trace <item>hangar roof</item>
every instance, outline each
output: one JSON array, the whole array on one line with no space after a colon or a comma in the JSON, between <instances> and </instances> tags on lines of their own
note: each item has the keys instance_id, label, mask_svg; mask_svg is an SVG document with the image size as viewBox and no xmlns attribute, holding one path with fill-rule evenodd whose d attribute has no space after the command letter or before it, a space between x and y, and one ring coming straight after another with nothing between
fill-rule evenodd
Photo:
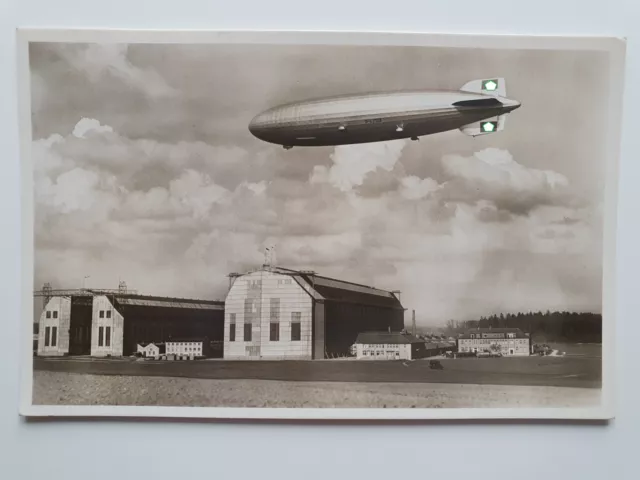
<instances>
[{"instance_id":1,"label":"hangar roof","mask_svg":"<svg viewBox=\"0 0 640 480\"><path fill-rule=\"evenodd\" d=\"M505 335L508 333L514 333L516 338L529 338L527 334L518 328L474 328L476 329L471 329L462 334L460 334L458 338L463 339L467 339L474 338L470 335L478 336L476 335L481 334L484 339L486 334L501 334ZM486 338L491 338L491 336L487 336Z\"/></svg>"},{"instance_id":2,"label":"hangar roof","mask_svg":"<svg viewBox=\"0 0 640 480\"><path fill-rule=\"evenodd\" d=\"M116 301L119 305L132 306L175 308L195 309L204 310L224 310L224 302L217 302L201 300L179 299L161 297L133 296L116 296Z\"/></svg>"},{"instance_id":3,"label":"hangar roof","mask_svg":"<svg viewBox=\"0 0 640 480\"><path fill-rule=\"evenodd\" d=\"M396 332L373 331L375 332L362 332L358 334L356 341L357 344L407 344L424 343L424 340L407 333Z\"/></svg>"},{"instance_id":4,"label":"hangar roof","mask_svg":"<svg viewBox=\"0 0 640 480\"><path fill-rule=\"evenodd\" d=\"M326 300L340 302L380 306L382 307L403 309L401 302L394 292L384 290L369 286L319 275L314 272L304 271L300 271L279 267L264 267L265 270L286 275L292 275L298 282L303 281L311 290L309 293L317 300Z\"/></svg>"}]
</instances>

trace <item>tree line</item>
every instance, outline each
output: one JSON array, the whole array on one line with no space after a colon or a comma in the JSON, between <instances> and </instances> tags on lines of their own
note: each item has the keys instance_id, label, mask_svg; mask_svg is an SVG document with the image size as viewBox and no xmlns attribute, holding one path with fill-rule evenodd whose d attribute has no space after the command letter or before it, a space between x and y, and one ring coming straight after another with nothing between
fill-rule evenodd
<instances>
[{"instance_id":1,"label":"tree line","mask_svg":"<svg viewBox=\"0 0 640 480\"><path fill-rule=\"evenodd\" d=\"M447 335L455 335L474 328L518 328L532 336L533 341L537 343L552 342L591 343L602 343L602 315L594 313L548 311L546 312L533 312L512 314L512 313L487 316L475 320L459 321L449 320L445 328Z\"/></svg>"}]
</instances>

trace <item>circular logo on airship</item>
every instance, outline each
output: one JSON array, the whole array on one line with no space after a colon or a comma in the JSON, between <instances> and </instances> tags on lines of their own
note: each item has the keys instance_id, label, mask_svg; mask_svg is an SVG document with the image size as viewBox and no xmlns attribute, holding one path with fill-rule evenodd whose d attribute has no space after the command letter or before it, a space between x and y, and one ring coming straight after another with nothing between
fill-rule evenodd
<instances>
[{"instance_id":1,"label":"circular logo on airship","mask_svg":"<svg viewBox=\"0 0 640 480\"><path fill-rule=\"evenodd\" d=\"M491 121L487 121L489 122L482 122L481 124L481 128L482 132L484 132L488 133L496 131L497 127L497 122Z\"/></svg>"},{"instance_id":2,"label":"circular logo on airship","mask_svg":"<svg viewBox=\"0 0 640 480\"><path fill-rule=\"evenodd\" d=\"M485 90L490 91L494 91L497 89L498 85L498 81L494 79L489 79L491 80L484 80L482 83L482 89Z\"/></svg>"}]
</instances>

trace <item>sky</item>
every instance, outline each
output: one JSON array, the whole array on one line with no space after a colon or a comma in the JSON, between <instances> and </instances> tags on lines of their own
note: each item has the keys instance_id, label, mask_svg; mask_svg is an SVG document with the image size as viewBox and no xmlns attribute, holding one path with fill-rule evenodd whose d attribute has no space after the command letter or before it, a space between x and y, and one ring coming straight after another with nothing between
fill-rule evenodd
<instances>
[{"instance_id":1,"label":"sky","mask_svg":"<svg viewBox=\"0 0 640 480\"><path fill-rule=\"evenodd\" d=\"M264 263L264 247L275 246L275 264L400 292L403 303L421 325L440 325L450 319L465 320L496 313L538 310L601 311L603 177L605 169L605 117L608 100L608 61L605 52L436 48L255 45L70 44L35 43L30 46L32 122L32 153L35 187L35 287L49 282L56 288L117 288L120 279L143 294L224 300L230 273L247 271ZM419 142L399 141L348 146L283 149L254 138L246 126L262 110L287 102L330 95L404 89L458 89L471 79L505 77L508 97L523 103L508 118L503 132L474 138L455 131L420 138Z\"/></svg>"}]
</instances>

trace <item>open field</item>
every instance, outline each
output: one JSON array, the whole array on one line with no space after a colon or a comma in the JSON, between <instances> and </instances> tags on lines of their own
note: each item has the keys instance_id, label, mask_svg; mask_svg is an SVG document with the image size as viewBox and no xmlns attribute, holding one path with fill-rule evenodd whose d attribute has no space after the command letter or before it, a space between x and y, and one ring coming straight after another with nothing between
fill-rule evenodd
<instances>
[{"instance_id":1,"label":"open field","mask_svg":"<svg viewBox=\"0 0 640 480\"><path fill-rule=\"evenodd\" d=\"M601 388L601 359L596 357L543 357L442 359L444 370L430 370L428 360L419 360L411 362L393 361L343 361L339 360L309 361L243 361L205 360L188 362L117 360L81 358L46 359L34 357L34 371L41 371L143 377L166 377L212 379L243 379L310 382L418 383L543 386L594 388Z\"/></svg>"},{"instance_id":2,"label":"open field","mask_svg":"<svg viewBox=\"0 0 640 480\"><path fill-rule=\"evenodd\" d=\"M539 408L589 407L599 405L601 390L579 388L478 385L396 383L308 382L292 382L261 380L224 380L192 378L138 377L114 375L98 375L37 371L34 375L33 403L39 405L99 405L227 407L382 408Z\"/></svg>"}]
</instances>

